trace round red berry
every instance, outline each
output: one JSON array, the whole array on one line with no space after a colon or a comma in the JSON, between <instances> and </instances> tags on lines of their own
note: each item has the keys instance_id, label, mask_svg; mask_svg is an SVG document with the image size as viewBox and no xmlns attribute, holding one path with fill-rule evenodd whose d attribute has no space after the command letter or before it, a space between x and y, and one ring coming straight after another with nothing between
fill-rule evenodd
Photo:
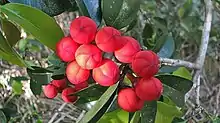
<instances>
[{"instance_id":1,"label":"round red berry","mask_svg":"<svg viewBox=\"0 0 220 123\"><path fill-rule=\"evenodd\" d=\"M58 80L52 80L51 83L53 85L56 87L58 91L61 91L67 87L67 80L65 79L62 79Z\"/></svg>"},{"instance_id":2,"label":"round red berry","mask_svg":"<svg viewBox=\"0 0 220 123\"><path fill-rule=\"evenodd\" d=\"M137 83L135 86L135 91L138 97L143 100L147 101L151 101L156 100L161 96L163 89L163 87L161 81L159 79L152 77L150 78L141 78Z\"/></svg>"},{"instance_id":3,"label":"round red berry","mask_svg":"<svg viewBox=\"0 0 220 123\"><path fill-rule=\"evenodd\" d=\"M118 94L118 103L119 107L120 107L124 110L128 112L134 112L139 110L143 107L144 103L144 101L137 97L137 96L133 88L123 88L125 89L121 89Z\"/></svg>"},{"instance_id":4,"label":"round red berry","mask_svg":"<svg viewBox=\"0 0 220 123\"><path fill-rule=\"evenodd\" d=\"M93 41L95 37L97 29L97 25L96 24L93 20L89 18L84 16L81 16L77 18L72 21L70 27L70 34L74 41L75 40L77 43L82 44L87 44Z\"/></svg>"},{"instance_id":5,"label":"round red berry","mask_svg":"<svg viewBox=\"0 0 220 123\"><path fill-rule=\"evenodd\" d=\"M133 58L132 63L132 69L137 75L141 77L146 77L144 78L149 77L147 78L154 76L159 70L159 57L153 52L149 50L147 51L141 51L136 54Z\"/></svg>"},{"instance_id":6,"label":"round red berry","mask_svg":"<svg viewBox=\"0 0 220 123\"><path fill-rule=\"evenodd\" d=\"M131 63L134 55L141 50L141 48L138 42L138 41L133 38L128 36L125 36L123 37L125 41L126 39L126 44L120 49L115 51L115 56L120 62L127 63Z\"/></svg>"},{"instance_id":7,"label":"round red berry","mask_svg":"<svg viewBox=\"0 0 220 123\"><path fill-rule=\"evenodd\" d=\"M116 63L109 59L104 59L102 62L97 68L93 69L93 71L92 75L94 80L98 83L103 86L110 86L114 84L118 81L119 77L119 69Z\"/></svg>"},{"instance_id":8,"label":"round red berry","mask_svg":"<svg viewBox=\"0 0 220 123\"><path fill-rule=\"evenodd\" d=\"M74 95L74 94L76 91L74 88L70 87L67 88L62 91L62 98L65 102L70 103L75 102L77 100L77 96Z\"/></svg>"},{"instance_id":9,"label":"round red berry","mask_svg":"<svg viewBox=\"0 0 220 123\"><path fill-rule=\"evenodd\" d=\"M43 91L46 97L51 98L55 98L56 97L58 93L57 89L54 85L50 84L47 85L43 87Z\"/></svg>"},{"instance_id":10,"label":"round red berry","mask_svg":"<svg viewBox=\"0 0 220 123\"><path fill-rule=\"evenodd\" d=\"M89 78L90 72L89 70L81 68L77 63L78 62L74 61L70 63L67 65L66 71L66 75L69 81L73 84L77 84L81 83L85 81Z\"/></svg>"},{"instance_id":11,"label":"round red berry","mask_svg":"<svg viewBox=\"0 0 220 123\"><path fill-rule=\"evenodd\" d=\"M113 52L121 48L125 45L125 42L121 36L121 32L116 29L112 27L105 27L101 29L97 32L95 39L97 45L102 51L107 52Z\"/></svg>"},{"instance_id":12,"label":"round red berry","mask_svg":"<svg viewBox=\"0 0 220 123\"><path fill-rule=\"evenodd\" d=\"M77 49L79 46L80 45L76 43L72 38L68 36L69 37L65 37L60 40L56 45L56 53L59 58L63 61L66 62L70 62L74 60L75 60L75 53Z\"/></svg>"},{"instance_id":13,"label":"round red berry","mask_svg":"<svg viewBox=\"0 0 220 123\"><path fill-rule=\"evenodd\" d=\"M81 45L76 51L75 55L76 61L79 65L80 66L85 69L92 69L96 67L97 67L97 65L101 63L102 59L102 53L100 49L94 45L90 44L83 44L85 45Z\"/></svg>"}]
</instances>

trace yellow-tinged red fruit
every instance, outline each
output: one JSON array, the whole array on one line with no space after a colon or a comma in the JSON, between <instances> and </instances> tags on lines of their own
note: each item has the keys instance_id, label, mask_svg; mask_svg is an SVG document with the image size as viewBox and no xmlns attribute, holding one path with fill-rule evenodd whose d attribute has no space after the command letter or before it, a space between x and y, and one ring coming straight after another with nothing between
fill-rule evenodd
<instances>
[{"instance_id":1,"label":"yellow-tinged red fruit","mask_svg":"<svg viewBox=\"0 0 220 123\"><path fill-rule=\"evenodd\" d=\"M76 61L79 65L80 66L85 69L92 69L96 67L97 67L97 65L101 63L102 59L102 53L100 49L94 45L90 44L84 44L80 46L76 51L75 55Z\"/></svg>"},{"instance_id":2,"label":"yellow-tinged red fruit","mask_svg":"<svg viewBox=\"0 0 220 123\"><path fill-rule=\"evenodd\" d=\"M156 100L161 96L163 89L163 87L161 81L159 79L152 77L150 78L141 78L137 83L135 86L135 91L138 97L143 100L147 101L151 101Z\"/></svg>"},{"instance_id":3,"label":"yellow-tinged red fruit","mask_svg":"<svg viewBox=\"0 0 220 123\"><path fill-rule=\"evenodd\" d=\"M75 102L77 100L77 96L74 95L74 94L76 91L74 88L70 87L67 88L62 91L62 98L65 102L70 103Z\"/></svg>"},{"instance_id":4,"label":"yellow-tinged red fruit","mask_svg":"<svg viewBox=\"0 0 220 123\"><path fill-rule=\"evenodd\" d=\"M118 81L119 77L119 69L116 63L109 59L104 59L100 65L96 68L93 69L93 73L92 74L94 80L98 83L103 86L110 86L114 84Z\"/></svg>"},{"instance_id":5,"label":"yellow-tinged red fruit","mask_svg":"<svg viewBox=\"0 0 220 123\"><path fill-rule=\"evenodd\" d=\"M82 68L78 65L76 61L75 61L71 62L71 63L67 65L66 71L66 75L69 81L73 84L77 84L81 83L85 81L89 78L90 72L91 71Z\"/></svg>"},{"instance_id":6,"label":"yellow-tinged red fruit","mask_svg":"<svg viewBox=\"0 0 220 123\"><path fill-rule=\"evenodd\" d=\"M125 43L125 42L121 36L121 32L116 29L112 27L105 27L101 29L97 32L95 39L97 45L102 51L107 52L113 52L123 47Z\"/></svg>"},{"instance_id":7,"label":"yellow-tinged red fruit","mask_svg":"<svg viewBox=\"0 0 220 123\"><path fill-rule=\"evenodd\" d=\"M79 46L79 44L78 44L69 36L62 38L56 45L56 53L59 58L63 61L65 62L69 62L75 60L75 53Z\"/></svg>"},{"instance_id":8,"label":"yellow-tinged red fruit","mask_svg":"<svg viewBox=\"0 0 220 123\"><path fill-rule=\"evenodd\" d=\"M142 77L149 78L155 75L159 70L159 58L153 51L147 50L149 51L141 51L137 53L136 54L133 58L132 63L132 69L138 76Z\"/></svg>"},{"instance_id":9,"label":"yellow-tinged red fruit","mask_svg":"<svg viewBox=\"0 0 220 123\"><path fill-rule=\"evenodd\" d=\"M57 89L54 85L50 84L47 85L43 87L43 91L46 97L51 98L55 98L56 97L58 93Z\"/></svg>"},{"instance_id":10,"label":"yellow-tinged red fruit","mask_svg":"<svg viewBox=\"0 0 220 123\"><path fill-rule=\"evenodd\" d=\"M51 83L53 85L57 88L58 91L61 91L67 87L67 83L66 79L62 79L58 80L52 80Z\"/></svg>"},{"instance_id":11,"label":"yellow-tinged red fruit","mask_svg":"<svg viewBox=\"0 0 220 123\"><path fill-rule=\"evenodd\" d=\"M139 98L138 97L135 92L133 88L123 88L125 89L121 89L118 94L118 105L124 110L128 112L134 112L139 110L143 107L144 103L144 101Z\"/></svg>"},{"instance_id":12,"label":"yellow-tinged red fruit","mask_svg":"<svg viewBox=\"0 0 220 123\"><path fill-rule=\"evenodd\" d=\"M88 82L86 81L79 84L76 84L75 86L75 90L78 91L79 91L87 87L88 87Z\"/></svg>"},{"instance_id":13,"label":"yellow-tinged red fruit","mask_svg":"<svg viewBox=\"0 0 220 123\"><path fill-rule=\"evenodd\" d=\"M96 24L93 20L89 18L84 16L81 16L77 18L72 21L70 27L70 34L74 41L75 40L77 43L82 44L87 44L93 41L95 37L97 29L97 25Z\"/></svg>"},{"instance_id":14,"label":"yellow-tinged red fruit","mask_svg":"<svg viewBox=\"0 0 220 123\"><path fill-rule=\"evenodd\" d=\"M120 49L115 51L114 54L115 52L115 56L120 62L127 63L131 63L132 61L133 56L138 52L142 49L141 48L138 42L138 41L131 37L127 36L123 36L123 37L126 42L126 44Z\"/></svg>"}]
</instances>

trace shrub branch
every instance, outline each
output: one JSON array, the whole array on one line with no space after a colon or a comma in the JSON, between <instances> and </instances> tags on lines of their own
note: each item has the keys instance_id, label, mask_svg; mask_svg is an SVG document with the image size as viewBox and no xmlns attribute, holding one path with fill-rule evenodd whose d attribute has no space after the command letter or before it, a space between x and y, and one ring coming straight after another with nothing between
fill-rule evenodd
<instances>
[{"instance_id":1,"label":"shrub branch","mask_svg":"<svg viewBox=\"0 0 220 123\"><path fill-rule=\"evenodd\" d=\"M190 62L182 60L176 59L161 58L160 59L161 65L164 65L178 67L186 67L192 69L199 69L199 66L197 64Z\"/></svg>"},{"instance_id":2,"label":"shrub branch","mask_svg":"<svg viewBox=\"0 0 220 123\"><path fill-rule=\"evenodd\" d=\"M198 57L196 61L196 64L198 64L200 68L201 69L196 70L193 78L193 82L195 83L196 97L196 104L199 105L200 105L199 96L200 98L200 75L201 75L204 64L205 59L208 45L209 41L211 27L212 17L212 11L213 7L212 2L211 0L207 0L203 1L205 2L205 19L204 26L202 34L201 43Z\"/></svg>"}]
</instances>

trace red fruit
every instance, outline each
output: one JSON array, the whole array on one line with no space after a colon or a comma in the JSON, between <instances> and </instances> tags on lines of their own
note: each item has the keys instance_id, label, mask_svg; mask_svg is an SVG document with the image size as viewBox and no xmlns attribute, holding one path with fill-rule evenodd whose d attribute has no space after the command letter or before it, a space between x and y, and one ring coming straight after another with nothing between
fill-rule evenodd
<instances>
[{"instance_id":1,"label":"red fruit","mask_svg":"<svg viewBox=\"0 0 220 123\"><path fill-rule=\"evenodd\" d=\"M100 65L100 66L94 69L93 70L93 79L98 83L103 86L110 86L114 84L118 81L119 77L119 69L117 65L112 60L108 59L104 59Z\"/></svg>"},{"instance_id":2,"label":"red fruit","mask_svg":"<svg viewBox=\"0 0 220 123\"><path fill-rule=\"evenodd\" d=\"M161 83L159 79L152 77L150 78L141 78L137 83L135 86L135 91L138 97L143 100L147 101L151 101L156 100L161 96L163 89L162 83Z\"/></svg>"},{"instance_id":3,"label":"red fruit","mask_svg":"<svg viewBox=\"0 0 220 123\"><path fill-rule=\"evenodd\" d=\"M77 18L72 21L70 27L70 34L73 39L78 43L81 44L87 44L93 41L95 37L97 29L96 23L91 19L87 17L83 16L81 16Z\"/></svg>"},{"instance_id":4,"label":"red fruit","mask_svg":"<svg viewBox=\"0 0 220 123\"><path fill-rule=\"evenodd\" d=\"M76 43L72 38L68 36L69 37L65 37L60 40L56 45L56 53L59 58L63 61L68 62L75 60L75 53L77 49L79 46L80 45Z\"/></svg>"},{"instance_id":5,"label":"red fruit","mask_svg":"<svg viewBox=\"0 0 220 123\"><path fill-rule=\"evenodd\" d=\"M66 79L62 79L58 80L52 80L51 83L53 85L57 88L58 91L61 91L67 87L67 84Z\"/></svg>"},{"instance_id":6,"label":"red fruit","mask_svg":"<svg viewBox=\"0 0 220 123\"><path fill-rule=\"evenodd\" d=\"M85 69L92 69L96 67L97 67L97 65L101 63L102 59L102 54L101 50L96 47L95 45L89 44L83 44L85 45L81 45L76 51L75 55L76 61L79 65L80 66Z\"/></svg>"},{"instance_id":7,"label":"red fruit","mask_svg":"<svg viewBox=\"0 0 220 123\"><path fill-rule=\"evenodd\" d=\"M77 96L74 95L74 94L76 91L74 88L70 87L67 88L62 91L62 98L65 102L69 103L74 102L77 100Z\"/></svg>"},{"instance_id":8,"label":"red fruit","mask_svg":"<svg viewBox=\"0 0 220 123\"><path fill-rule=\"evenodd\" d=\"M121 36L121 32L116 29L112 27L105 27L101 29L97 32L95 39L97 45L102 51L107 52L113 52L123 47L125 43L125 42Z\"/></svg>"},{"instance_id":9,"label":"red fruit","mask_svg":"<svg viewBox=\"0 0 220 123\"><path fill-rule=\"evenodd\" d=\"M71 62L71 63L67 65L66 71L66 75L69 81L73 84L77 84L81 83L85 81L89 78L90 72L91 71L82 68L78 65L76 61L75 61Z\"/></svg>"},{"instance_id":10,"label":"red fruit","mask_svg":"<svg viewBox=\"0 0 220 123\"><path fill-rule=\"evenodd\" d=\"M141 51L136 54L133 58L132 63L132 68L135 73L139 76L142 77L149 78L155 75L159 70L159 57L153 52L149 50L147 51Z\"/></svg>"},{"instance_id":11,"label":"red fruit","mask_svg":"<svg viewBox=\"0 0 220 123\"><path fill-rule=\"evenodd\" d=\"M79 91L87 87L88 87L88 82L86 81L79 84L76 84L75 86L75 90L78 91Z\"/></svg>"},{"instance_id":12,"label":"red fruit","mask_svg":"<svg viewBox=\"0 0 220 123\"><path fill-rule=\"evenodd\" d=\"M126 40L126 44L120 49L115 51L115 56L120 62L127 63L131 63L132 61L133 56L138 52L142 49L141 48L138 42L138 41L133 38L128 36L126 36L122 37Z\"/></svg>"},{"instance_id":13,"label":"red fruit","mask_svg":"<svg viewBox=\"0 0 220 123\"><path fill-rule=\"evenodd\" d=\"M140 110L144 105L144 101L138 98L134 90L135 89L129 88L123 88L125 89L121 89L118 94L118 105L124 110L128 112L134 112Z\"/></svg>"},{"instance_id":14,"label":"red fruit","mask_svg":"<svg viewBox=\"0 0 220 123\"><path fill-rule=\"evenodd\" d=\"M56 97L58 93L57 89L54 85L50 84L47 85L43 87L43 91L46 97L51 98L55 98Z\"/></svg>"}]
</instances>

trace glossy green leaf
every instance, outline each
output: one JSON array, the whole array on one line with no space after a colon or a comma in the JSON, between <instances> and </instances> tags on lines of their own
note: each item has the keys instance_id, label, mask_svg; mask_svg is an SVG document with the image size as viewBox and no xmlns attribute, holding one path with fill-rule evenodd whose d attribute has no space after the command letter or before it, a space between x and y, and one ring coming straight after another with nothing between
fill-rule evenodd
<instances>
[{"instance_id":1,"label":"glossy green leaf","mask_svg":"<svg viewBox=\"0 0 220 123\"><path fill-rule=\"evenodd\" d=\"M162 66L159 71L159 73L171 73L178 69L178 67L168 66Z\"/></svg>"},{"instance_id":2,"label":"glossy green leaf","mask_svg":"<svg viewBox=\"0 0 220 123\"><path fill-rule=\"evenodd\" d=\"M1 46L0 44L1 50L0 51L4 53L11 54L12 54L13 50L12 52L12 49L10 45L1 32L0 33L0 42Z\"/></svg>"},{"instance_id":3,"label":"glossy green leaf","mask_svg":"<svg viewBox=\"0 0 220 123\"><path fill-rule=\"evenodd\" d=\"M95 21L97 25L100 25L102 19L101 6L101 0L91 0L93 1L89 0L83 0L84 3L88 11L90 17Z\"/></svg>"},{"instance_id":4,"label":"glossy green leaf","mask_svg":"<svg viewBox=\"0 0 220 123\"><path fill-rule=\"evenodd\" d=\"M185 93L183 93L171 87L164 84L163 87L163 94L164 96L168 96L173 101L177 104L177 106L181 107L185 106Z\"/></svg>"},{"instance_id":5,"label":"glossy green leaf","mask_svg":"<svg viewBox=\"0 0 220 123\"><path fill-rule=\"evenodd\" d=\"M154 41L152 45L152 40L153 42L152 38L154 33L154 30L151 24L146 23L144 29L142 33L143 41L144 45L150 49L153 47L154 47Z\"/></svg>"},{"instance_id":6,"label":"glossy green leaf","mask_svg":"<svg viewBox=\"0 0 220 123\"><path fill-rule=\"evenodd\" d=\"M102 117L97 123L128 123L128 117L129 113L121 109L117 109L119 110L115 110L115 111L104 114Z\"/></svg>"},{"instance_id":7,"label":"glossy green leaf","mask_svg":"<svg viewBox=\"0 0 220 123\"><path fill-rule=\"evenodd\" d=\"M18 110L17 112L18 109L15 103L11 101L14 101L12 100L10 101L6 104L5 102L4 107L5 108L1 109L4 113L4 114L6 117L8 121L10 118L18 116Z\"/></svg>"},{"instance_id":8,"label":"glossy green leaf","mask_svg":"<svg viewBox=\"0 0 220 123\"><path fill-rule=\"evenodd\" d=\"M212 123L220 123L220 118L218 117L214 119Z\"/></svg>"},{"instance_id":9,"label":"glossy green leaf","mask_svg":"<svg viewBox=\"0 0 220 123\"><path fill-rule=\"evenodd\" d=\"M194 83L190 80L177 76L168 74L163 74L165 75L161 75L155 76L159 79L160 79L163 84L163 95L165 95L172 99L177 105L177 106L182 107L186 104L185 103L184 99L185 95L191 88L193 84Z\"/></svg>"},{"instance_id":10,"label":"glossy green leaf","mask_svg":"<svg viewBox=\"0 0 220 123\"><path fill-rule=\"evenodd\" d=\"M13 54L7 54L4 52L0 51L0 58L1 58L13 64L20 65L18 66L25 67L26 66L24 62L21 58L16 58L18 57Z\"/></svg>"},{"instance_id":11,"label":"glossy green leaf","mask_svg":"<svg viewBox=\"0 0 220 123\"><path fill-rule=\"evenodd\" d=\"M140 111L136 111L133 117L130 122L131 123L139 123L140 118L141 114L141 112Z\"/></svg>"},{"instance_id":12,"label":"glossy green leaf","mask_svg":"<svg viewBox=\"0 0 220 123\"><path fill-rule=\"evenodd\" d=\"M41 84L37 81L35 79L31 79L30 84L30 88L31 90L34 95L40 95L42 91L42 84Z\"/></svg>"},{"instance_id":13,"label":"glossy green leaf","mask_svg":"<svg viewBox=\"0 0 220 123\"><path fill-rule=\"evenodd\" d=\"M43 11L48 14L48 15L53 16L60 14L66 10L71 7L70 4L71 3L67 0L36 0L38 1L34 0L7 0L10 2L15 3L19 3L28 5L39 9Z\"/></svg>"},{"instance_id":14,"label":"glossy green leaf","mask_svg":"<svg viewBox=\"0 0 220 123\"><path fill-rule=\"evenodd\" d=\"M193 1L191 0L186 0L186 1L183 6L179 8L178 13L177 11L178 16L180 19L183 18L187 17L188 15L192 10L193 5Z\"/></svg>"},{"instance_id":15,"label":"glossy green leaf","mask_svg":"<svg viewBox=\"0 0 220 123\"><path fill-rule=\"evenodd\" d=\"M175 43L173 38L170 34L169 37L168 35L164 44L161 48L159 52L157 53L159 57L166 58L170 58L173 54L175 50Z\"/></svg>"},{"instance_id":16,"label":"glossy green leaf","mask_svg":"<svg viewBox=\"0 0 220 123\"><path fill-rule=\"evenodd\" d=\"M5 115L3 111L1 109L0 112L0 123L7 123L7 120Z\"/></svg>"},{"instance_id":17,"label":"glossy green leaf","mask_svg":"<svg viewBox=\"0 0 220 123\"><path fill-rule=\"evenodd\" d=\"M117 98L117 96L115 96L110 105L106 112L106 113L115 111L116 110L120 108L118 105Z\"/></svg>"},{"instance_id":18,"label":"glossy green leaf","mask_svg":"<svg viewBox=\"0 0 220 123\"><path fill-rule=\"evenodd\" d=\"M172 122L173 123L187 123L187 121L182 119L183 118L179 118L175 117Z\"/></svg>"},{"instance_id":19,"label":"glossy green leaf","mask_svg":"<svg viewBox=\"0 0 220 123\"><path fill-rule=\"evenodd\" d=\"M53 65L58 67L62 66L60 65L63 64L61 60L59 58L55 53L53 53L49 55L48 58L48 62Z\"/></svg>"},{"instance_id":20,"label":"glossy green leaf","mask_svg":"<svg viewBox=\"0 0 220 123\"><path fill-rule=\"evenodd\" d=\"M163 84L167 84L166 85L171 87L183 93L187 93L191 88L193 84L194 83L190 80L183 78L179 76L167 74L159 74L161 75L157 75L156 78L160 79Z\"/></svg>"},{"instance_id":21,"label":"glossy green leaf","mask_svg":"<svg viewBox=\"0 0 220 123\"><path fill-rule=\"evenodd\" d=\"M21 39L18 43L18 47L20 51L25 51L26 47L28 43L29 42L25 39Z\"/></svg>"},{"instance_id":22,"label":"glossy green leaf","mask_svg":"<svg viewBox=\"0 0 220 123\"><path fill-rule=\"evenodd\" d=\"M154 43L154 46L152 49L153 51L157 53L157 51L158 53L166 41L168 34L167 21L164 19L159 17L154 17L153 19L154 21L154 25L153 25L156 31L154 32L156 33L155 37L154 42L151 42ZM153 45L153 44L150 44L152 45Z\"/></svg>"},{"instance_id":23,"label":"glossy green leaf","mask_svg":"<svg viewBox=\"0 0 220 123\"><path fill-rule=\"evenodd\" d=\"M154 123L157 111L157 102L155 101L151 101L153 102L146 102L145 105L141 110L141 123Z\"/></svg>"},{"instance_id":24,"label":"glossy green leaf","mask_svg":"<svg viewBox=\"0 0 220 123\"><path fill-rule=\"evenodd\" d=\"M59 76L64 76L65 74L66 68L66 64L63 62L53 53L54 54L49 55L48 57L49 67L47 67L47 70L49 70L53 72L52 78L54 79L58 77Z\"/></svg>"},{"instance_id":25,"label":"glossy green leaf","mask_svg":"<svg viewBox=\"0 0 220 123\"><path fill-rule=\"evenodd\" d=\"M31 91L32 91L34 95L38 95L41 94L42 90L42 86L47 84L50 83L51 79L51 75L52 75L51 71L49 71L43 68L34 67L34 70L27 69L28 74L30 77L30 85Z\"/></svg>"},{"instance_id":26,"label":"glossy green leaf","mask_svg":"<svg viewBox=\"0 0 220 123\"><path fill-rule=\"evenodd\" d=\"M87 16L92 18L96 23L98 25L100 25L102 19L101 6L101 0L91 0L93 1L89 0L75 0L79 8L81 15Z\"/></svg>"},{"instance_id":27,"label":"glossy green leaf","mask_svg":"<svg viewBox=\"0 0 220 123\"><path fill-rule=\"evenodd\" d=\"M18 77L11 77L12 80L19 81L25 81L30 80L25 76L20 76Z\"/></svg>"},{"instance_id":28,"label":"glossy green leaf","mask_svg":"<svg viewBox=\"0 0 220 123\"><path fill-rule=\"evenodd\" d=\"M3 47L4 51L0 50L0 58L1 58L13 64L19 65L19 66L23 67L27 67L31 69L31 68L21 57L10 45L4 37L0 31L0 44L1 44L0 46Z\"/></svg>"},{"instance_id":29,"label":"glossy green leaf","mask_svg":"<svg viewBox=\"0 0 220 123\"><path fill-rule=\"evenodd\" d=\"M102 116L108 108L115 96L116 95L116 91L118 86L118 84L116 84L114 85L109 87L96 103L91 110L88 111L83 118L79 123L86 123L90 122L92 123L98 121Z\"/></svg>"},{"instance_id":30,"label":"glossy green leaf","mask_svg":"<svg viewBox=\"0 0 220 123\"><path fill-rule=\"evenodd\" d=\"M20 39L21 34L19 29L12 23L7 20L3 19L2 19L1 23L2 25L2 30L3 30L7 40L9 42L10 46L14 46Z\"/></svg>"},{"instance_id":31,"label":"glossy green leaf","mask_svg":"<svg viewBox=\"0 0 220 123\"><path fill-rule=\"evenodd\" d=\"M130 123L136 112L129 112L128 123Z\"/></svg>"},{"instance_id":32,"label":"glossy green leaf","mask_svg":"<svg viewBox=\"0 0 220 123\"><path fill-rule=\"evenodd\" d=\"M112 26L118 29L120 29L124 27L129 25L135 18L140 7L140 0L102 0L102 8L103 18L106 24L107 25Z\"/></svg>"},{"instance_id":33,"label":"glossy green leaf","mask_svg":"<svg viewBox=\"0 0 220 123\"><path fill-rule=\"evenodd\" d=\"M168 35L169 34L166 33L162 34L160 37L159 35L157 40L156 38L156 41L154 43L154 47L152 49L155 53L159 52L162 47L166 41L166 39Z\"/></svg>"},{"instance_id":34,"label":"glossy green leaf","mask_svg":"<svg viewBox=\"0 0 220 123\"><path fill-rule=\"evenodd\" d=\"M107 87L100 86L99 84L94 84L96 83L89 85L90 86L74 94L80 97L77 101L76 104L82 104L97 100L98 100L107 89Z\"/></svg>"},{"instance_id":35,"label":"glossy green leaf","mask_svg":"<svg viewBox=\"0 0 220 123\"><path fill-rule=\"evenodd\" d=\"M89 13L83 1L84 0L74 0L76 3L79 9L80 15L87 16L89 17ZM73 0L71 0L71 1L72 1Z\"/></svg>"},{"instance_id":36,"label":"glossy green leaf","mask_svg":"<svg viewBox=\"0 0 220 123\"><path fill-rule=\"evenodd\" d=\"M159 17L155 17L153 18L154 22L154 25L156 29L160 29L163 33L168 33L167 22L164 18Z\"/></svg>"},{"instance_id":37,"label":"glossy green leaf","mask_svg":"<svg viewBox=\"0 0 220 123\"><path fill-rule=\"evenodd\" d=\"M129 25L126 31L127 32L133 29L137 24L137 19L134 19ZM137 17L136 16L136 18L137 18Z\"/></svg>"},{"instance_id":38,"label":"glossy green leaf","mask_svg":"<svg viewBox=\"0 0 220 123\"><path fill-rule=\"evenodd\" d=\"M22 85L21 81L12 80L12 88L13 92L17 95L21 95L23 92L23 88L22 90L23 85Z\"/></svg>"},{"instance_id":39,"label":"glossy green leaf","mask_svg":"<svg viewBox=\"0 0 220 123\"><path fill-rule=\"evenodd\" d=\"M183 113L180 110L180 109L176 107L174 103L170 100L168 101L170 102L163 102L157 101L157 111L156 116L155 123L172 123L172 122L175 116L176 117L181 117Z\"/></svg>"},{"instance_id":40,"label":"glossy green leaf","mask_svg":"<svg viewBox=\"0 0 220 123\"><path fill-rule=\"evenodd\" d=\"M188 71L185 67L179 67L175 72L174 70L173 75L179 76L189 80L192 80L192 76L190 72L189 73L189 69Z\"/></svg>"},{"instance_id":41,"label":"glossy green leaf","mask_svg":"<svg viewBox=\"0 0 220 123\"><path fill-rule=\"evenodd\" d=\"M10 3L0 7L1 12L3 12L6 16L7 14L8 19L18 24L19 25L32 35L43 44L54 50L55 50L56 43L61 39L64 35L61 29L54 19L46 14L35 8L33 8L29 6L24 5L15 3Z\"/></svg>"}]
</instances>

